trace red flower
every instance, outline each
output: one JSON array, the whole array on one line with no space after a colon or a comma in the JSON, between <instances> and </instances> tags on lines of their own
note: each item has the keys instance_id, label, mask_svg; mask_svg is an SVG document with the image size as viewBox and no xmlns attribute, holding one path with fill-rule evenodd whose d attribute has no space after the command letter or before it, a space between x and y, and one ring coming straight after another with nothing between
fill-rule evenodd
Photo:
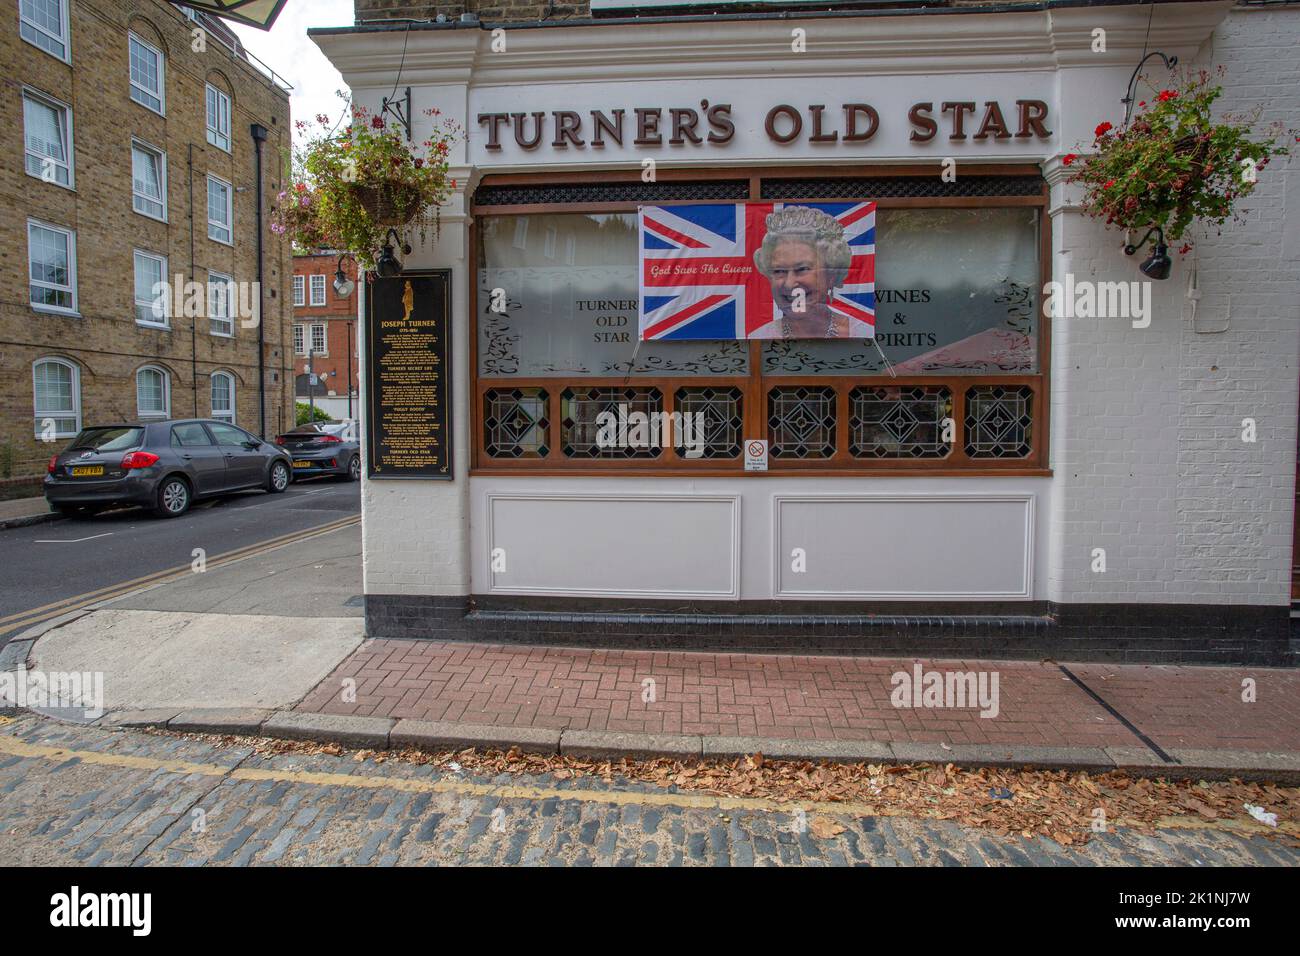
<instances>
[{"instance_id":1,"label":"red flower","mask_svg":"<svg viewBox=\"0 0 1300 956\"><path fill-rule=\"evenodd\" d=\"M294 186L296 192L301 193L305 192L307 187L304 183L299 183Z\"/></svg>"},{"instance_id":2,"label":"red flower","mask_svg":"<svg viewBox=\"0 0 1300 956\"><path fill-rule=\"evenodd\" d=\"M1113 186L1115 181L1112 179L1106 181L1103 185L1102 189L1108 189Z\"/></svg>"},{"instance_id":3,"label":"red flower","mask_svg":"<svg viewBox=\"0 0 1300 956\"><path fill-rule=\"evenodd\" d=\"M1100 137L1104 135L1114 127L1110 122L1103 122L1097 126L1095 130L1095 136Z\"/></svg>"},{"instance_id":4,"label":"red flower","mask_svg":"<svg viewBox=\"0 0 1300 956\"><path fill-rule=\"evenodd\" d=\"M450 188L455 189L457 184L455 179L450 180Z\"/></svg>"},{"instance_id":5,"label":"red flower","mask_svg":"<svg viewBox=\"0 0 1300 956\"><path fill-rule=\"evenodd\" d=\"M1178 92L1172 90L1163 90L1158 95L1157 99L1161 102L1165 102L1178 96Z\"/></svg>"},{"instance_id":6,"label":"red flower","mask_svg":"<svg viewBox=\"0 0 1300 956\"><path fill-rule=\"evenodd\" d=\"M1076 154L1071 153L1064 156L1062 160L1063 165L1068 167L1078 158Z\"/></svg>"},{"instance_id":7,"label":"red flower","mask_svg":"<svg viewBox=\"0 0 1300 956\"><path fill-rule=\"evenodd\" d=\"M384 129L385 123L381 116L374 116L371 120L371 126L376 129Z\"/></svg>"},{"instance_id":8,"label":"red flower","mask_svg":"<svg viewBox=\"0 0 1300 956\"><path fill-rule=\"evenodd\" d=\"M1191 243L1186 243L1179 248L1178 252L1182 255L1184 255L1190 251L1192 247Z\"/></svg>"},{"instance_id":9,"label":"red flower","mask_svg":"<svg viewBox=\"0 0 1300 956\"><path fill-rule=\"evenodd\" d=\"M416 157L413 162L415 168L422 168L424 164L424 159Z\"/></svg>"},{"instance_id":10,"label":"red flower","mask_svg":"<svg viewBox=\"0 0 1300 956\"><path fill-rule=\"evenodd\" d=\"M1138 105L1140 106L1138 107L1143 107L1147 106L1146 101L1140 101Z\"/></svg>"}]
</instances>

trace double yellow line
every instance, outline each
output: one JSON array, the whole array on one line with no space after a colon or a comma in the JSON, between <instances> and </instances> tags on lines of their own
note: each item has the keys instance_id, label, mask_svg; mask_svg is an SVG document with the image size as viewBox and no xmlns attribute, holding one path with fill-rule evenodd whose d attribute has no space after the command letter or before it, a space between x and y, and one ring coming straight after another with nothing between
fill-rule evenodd
<instances>
[{"instance_id":1,"label":"double yellow line","mask_svg":"<svg viewBox=\"0 0 1300 956\"><path fill-rule=\"evenodd\" d=\"M0 618L0 638L70 612L96 604L117 599L144 588L183 578L194 573L191 564L185 564L66 598L38 607L19 612ZM257 554L341 529L361 522L358 514L326 524L287 534L206 559L206 570L210 570Z\"/></svg>"}]
</instances>

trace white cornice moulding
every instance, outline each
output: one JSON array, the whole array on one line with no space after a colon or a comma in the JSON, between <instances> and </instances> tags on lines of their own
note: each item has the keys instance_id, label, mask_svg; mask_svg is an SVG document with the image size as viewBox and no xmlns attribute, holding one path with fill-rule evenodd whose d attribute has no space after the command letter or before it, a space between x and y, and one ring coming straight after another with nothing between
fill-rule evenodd
<instances>
[{"instance_id":1,"label":"white cornice moulding","mask_svg":"<svg viewBox=\"0 0 1300 956\"><path fill-rule=\"evenodd\" d=\"M527 83L594 82L621 79L663 80L717 78L772 80L779 75L864 77L903 74L1022 71L1136 65L1144 45L1189 60L1233 6L1230 0L1215 2L1157 4L1147 42L1148 6L1129 5L1005 13L814 19L681 21L505 30L506 52L493 52L490 31L458 29L315 34L311 37L350 83L392 82L400 64L402 84L464 83L482 86ZM807 53L791 53L791 31L798 26L807 31ZM1106 52L1092 52L1094 29L1106 30Z\"/></svg>"}]
</instances>

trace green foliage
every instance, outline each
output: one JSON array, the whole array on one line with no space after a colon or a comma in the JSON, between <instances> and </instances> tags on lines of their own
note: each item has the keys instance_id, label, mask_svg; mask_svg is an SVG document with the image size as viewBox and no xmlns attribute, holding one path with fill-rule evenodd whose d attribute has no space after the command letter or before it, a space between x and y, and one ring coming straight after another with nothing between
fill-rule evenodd
<instances>
[{"instance_id":1,"label":"green foliage","mask_svg":"<svg viewBox=\"0 0 1300 956\"><path fill-rule=\"evenodd\" d=\"M1130 125L1120 130L1105 121L1096 128L1092 154L1084 157L1069 181L1085 186L1085 212L1121 229L1140 231L1159 225L1170 243L1181 239L1196 220L1217 225L1237 216L1236 203L1253 192L1257 177L1273 156L1286 155L1295 134L1280 123L1271 123L1262 139L1252 139L1261 109L1247 116L1226 116L1216 124L1210 110L1223 91L1204 70L1186 80L1180 88L1160 90L1150 101L1141 101ZM1069 167L1081 158L1071 153L1062 160ZM1180 251L1192 248L1189 240Z\"/></svg>"},{"instance_id":2,"label":"green foliage","mask_svg":"<svg viewBox=\"0 0 1300 956\"><path fill-rule=\"evenodd\" d=\"M314 408L310 403L302 402L296 402L296 425L303 425L313 421L320 421L329 422L334 420L330 415L325 412L319 407Z\"/></svg>"},{"instance_id":3,"label":"green foliage","mask_svg":"<svg viewBox=\"0 0 1300 956\"><path fill-rule=\"evenodd\" d=\"M290 185L278 195L271 229L278 234L288 234L296 249L308 250L325 248L352 251L364 268L372 269L389 228L415 225L424 239L431 224L437 230L439 210L457 184L448 178L450 145L462 136L459 126L452 119L439 122L429 138L413 149L402 129L359 106L350 107L351 125L340 131L325 113L316 117L315 130L291 158ZM295 125L302 131L310 126L299 120ZM436 117L440 111L431 108L424 113Z\"/></svg>"}]
</instances>

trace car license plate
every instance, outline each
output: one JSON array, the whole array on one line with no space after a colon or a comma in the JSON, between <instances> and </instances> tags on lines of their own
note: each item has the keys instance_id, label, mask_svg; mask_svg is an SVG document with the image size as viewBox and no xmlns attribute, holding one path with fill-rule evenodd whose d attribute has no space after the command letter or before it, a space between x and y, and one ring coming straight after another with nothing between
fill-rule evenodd
<instances>
[{"instance_id":1,"label":"car license plate","mask_svg":"<svg viewBox=\"0 0 1300 956\"><path fill-rule=\"evenodd\" d=\"M315 462L304 460L296 460L292 463L294 468L311 468L315 466Z\"/></svg>"},{"instance_id":2,"label":"car license plate","mask_svg":"<svg viewBox=\"0 0 1300 956\"><path fill-rule=\"evenodd\" d=\"M97 465L95 466L75 466L71 468L71 473L73 477L86 477L103 476L104 472L104 465Z\"/></svg>"}]
</instances>

